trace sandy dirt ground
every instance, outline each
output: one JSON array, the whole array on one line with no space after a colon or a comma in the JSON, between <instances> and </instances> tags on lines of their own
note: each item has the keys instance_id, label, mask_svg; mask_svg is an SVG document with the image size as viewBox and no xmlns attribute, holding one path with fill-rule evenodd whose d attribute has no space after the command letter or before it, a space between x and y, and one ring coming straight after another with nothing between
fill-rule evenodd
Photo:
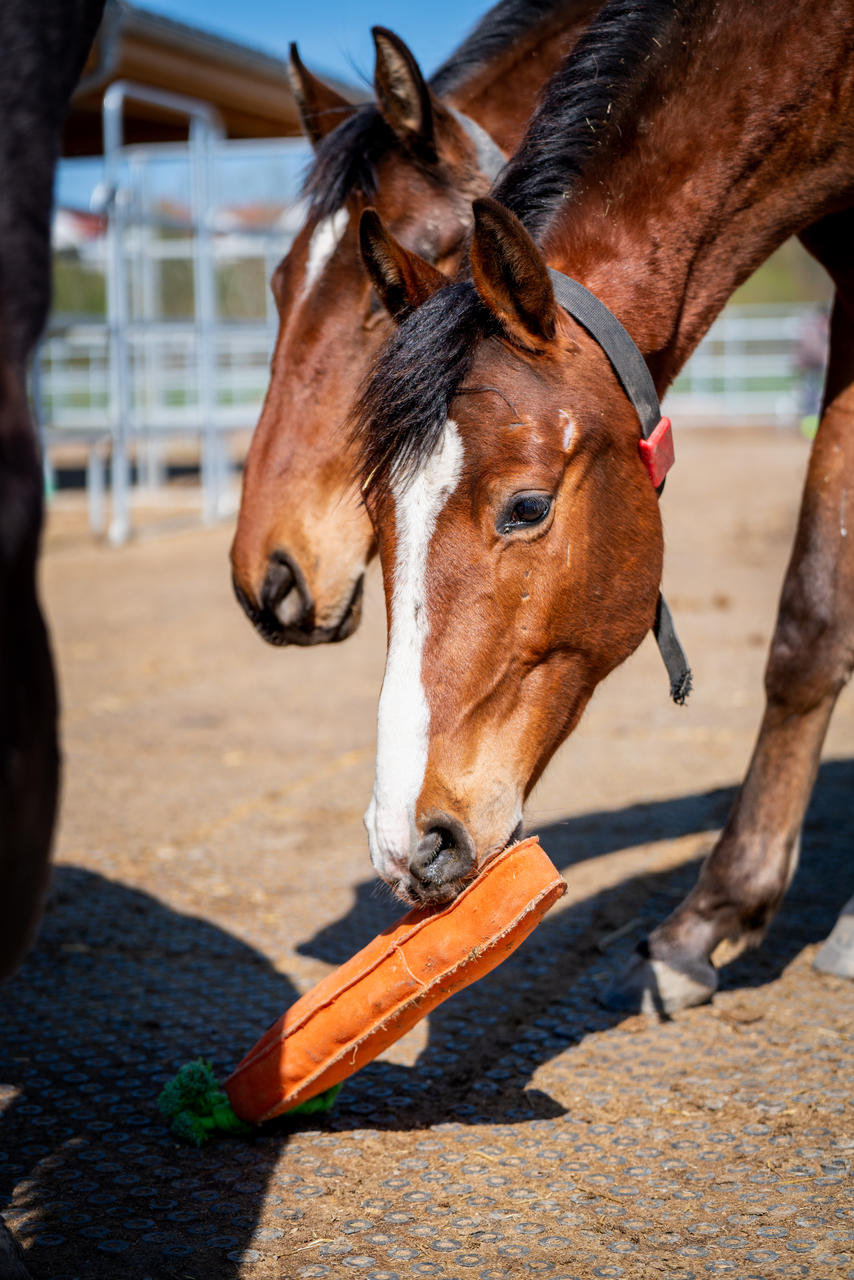
<instances>
[{"instance_id":1,"label":"sandy dirt ground","mask_svg":"<svg viewBox=\"0 0 854 1280\"><path fill-rule=\"evenodd\" d=\"M684 432L663 502L667 540L665 589L695 671L695 692L684 710L669 703L665 672L651 640L602 687L576 735L561 750L529 803L528 822L568 880L569 893L518 953L487 979L454 998L345 1086L334 1112L318 1121L284 1122L252 1138L187 1149L168 1134L155 1108L158 1089L181 1063L201 1054L223 1075L288 1004L400 913L372 877L361 818L371 791L376 707L386 639L378 577L371 574L362 629L345 644L313 650L274 651L255 636L231 597L227 566L229 528L153 527L119 551L90 540L79 501L60 497L51 514L41 577L58 659L64 708L65 782L52 895L36 950L0 995L0 1207L38 1280L365 1276L375 1280L629 1277L854 1277L854 984L815 974L810 960L854 887L854 696L846 690L836 711L804 836L802 867L763 948L727 965L714 1003L662 1023L607 1014L596 1001L641 935L679 902L724 820L748 758L762 707L762 673L809 446L788 433Z\"/></svg>"}]
</instances>

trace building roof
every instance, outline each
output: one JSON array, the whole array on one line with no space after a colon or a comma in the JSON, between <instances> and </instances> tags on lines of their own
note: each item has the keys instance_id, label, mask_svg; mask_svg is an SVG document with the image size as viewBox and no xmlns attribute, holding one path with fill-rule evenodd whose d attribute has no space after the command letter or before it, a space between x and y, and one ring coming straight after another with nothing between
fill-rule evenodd
<instances>
[{"instance_id":1,"label":"building roof","mask_svg":"<svg viewBox=\"0 0 854 1280\"><path fill-rule=\"evenodd\" d=\"M107 0L105 15L69 110L62 146L64 155L98 155L102 149L100 113L104 90L119 78L206 101L219 110L228 138L288 137L301 133L297 107L288 82L286 63L261 51L128 4L123 0ZM186 122L168 110L130 101L125 109L125 136L128 143L179 140L186 137ZM355 101L362 96L358 90L327 77L343 95Z\"/></svg>"}]
</instances>

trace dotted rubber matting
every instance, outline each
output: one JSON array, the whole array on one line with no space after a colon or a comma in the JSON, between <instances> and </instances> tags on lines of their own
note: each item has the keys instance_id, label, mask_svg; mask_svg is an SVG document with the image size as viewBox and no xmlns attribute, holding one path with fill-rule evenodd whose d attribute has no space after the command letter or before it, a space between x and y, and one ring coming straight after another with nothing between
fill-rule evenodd
<instances>
[{"instance_id":1,"label":"dotted rubber matting","mask_svg":"<svg viewBox=\"0 0 854 1280\"><path fill-rule=\"evenodd\" d=\"M667 913L696 877L696 864L636 885L621 885L552 915L504 966L436 1011L417 1063L375 1062L346 1084L334 1112L318 1120L282 1122L249 1140L222 1140L199 1151L174 1142L155 1109L158 1089L183 1062L203 1052L223 1075L299 992L262 954L207 921L178 914L148 895L78 867L60 866L39 943L22 970L0 993L0 1205L36 1280L363 1276L368 1280L628 1277L681 1280L732 1273L741 1279L854 1277L854 983L816 975L808 962L852 888L846 861L854 834L850 800L853 769L847 762L823 769L805 836L802 867L763 947L728 965L715 1003L664 1023L606 1013L595 1001L644 929ZM362 945L397 910L359 893L352 913L300 949L337 963ZM634 927L602 953L596 941L633 919ZM543 844L560 863L562 828L543 834Z\"/></svg>"}]
</instances>

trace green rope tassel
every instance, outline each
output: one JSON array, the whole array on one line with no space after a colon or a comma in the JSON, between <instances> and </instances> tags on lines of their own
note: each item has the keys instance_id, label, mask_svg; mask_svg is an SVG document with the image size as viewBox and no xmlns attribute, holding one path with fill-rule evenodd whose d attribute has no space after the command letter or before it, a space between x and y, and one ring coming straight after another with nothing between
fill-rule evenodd
<instances>
[{"instance_id":1,"label":"green rope tassel","mask_svg":"<svg viewBox=\"0 0 854 1280\"><path fill-rule=\"evenodd\" d=\"M331 1087L327 1090L289 1109L283 1114L290 1115L311 1115L331 1110L343 1085L339 1083Z\"/></svg>"},{"instance_id":2,"label":"green rope tassel","mask_svg":"<svg viewBox=\"0 0 854 1280\"><path fill-rule=\"evenodd\" d=\"M184 1065L162 1089L158 1101L159 1110L169 1122L172 1132L182 1140L199 1146L218 1133L238 1135L252 1133L253 1126L243 1121L234 1113L227 1096L216 1080L209 1062L198 1059ZM331 1109L341 1088L339 1084L291 1109L285 1114L313 1114Z\"/></svg>"},{"instance_id":3,"label":"green rope tassel","mask_svg":"<svg viewBox=\"0 0 854 1280\"><path fill-rule=\"evenodd\" d=\"M252 1127L238 1118L234 1112L225 1093L217 1082L209 1062L199 1059L183 1066L174 1078L165 1085L158 1099L159 1110L169 1122L173 1133L183 1140L199 1146L217 1133L245 1134L251 1132Z\"/></svg>"}]
</instances>

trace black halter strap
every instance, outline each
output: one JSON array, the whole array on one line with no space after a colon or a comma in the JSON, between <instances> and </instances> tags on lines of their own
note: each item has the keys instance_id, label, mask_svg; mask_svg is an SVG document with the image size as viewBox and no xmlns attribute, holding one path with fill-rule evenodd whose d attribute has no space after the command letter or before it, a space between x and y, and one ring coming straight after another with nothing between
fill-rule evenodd
<instances>
[{"instance_id":1,"label":"black halter strap","mask_svg":"<svg viewBox=\"0 0 854 1280\"><path fill-rule=\"evenodd\" d=\"M447 108L470 138L474 145L479 169L492 183L506 163L507 157L483 127L470 117L452 107Z\"/></svg>"},{"instance_id":2,"label":"black halter strap","mask_svg":"<svg viewBox=\"0 0 854 1280\"><path fill-rule=\"evenodd\" d=\"M659 496L663 488L665 472L673 460L669 421L662 418L658 397L651 375L642 354L624 327L598 298L577 281L549 267L549 272L556 301L587 330L603 349L640 420L643 439L640 446L644 461ZM663 596L660 592L653 631L670 679L670 693L674 701L683 706L691 690L692 674L684 651L676 633L672 616ZM664 457L653 456L660 451Z\"/></svg>"}]
</instances>

